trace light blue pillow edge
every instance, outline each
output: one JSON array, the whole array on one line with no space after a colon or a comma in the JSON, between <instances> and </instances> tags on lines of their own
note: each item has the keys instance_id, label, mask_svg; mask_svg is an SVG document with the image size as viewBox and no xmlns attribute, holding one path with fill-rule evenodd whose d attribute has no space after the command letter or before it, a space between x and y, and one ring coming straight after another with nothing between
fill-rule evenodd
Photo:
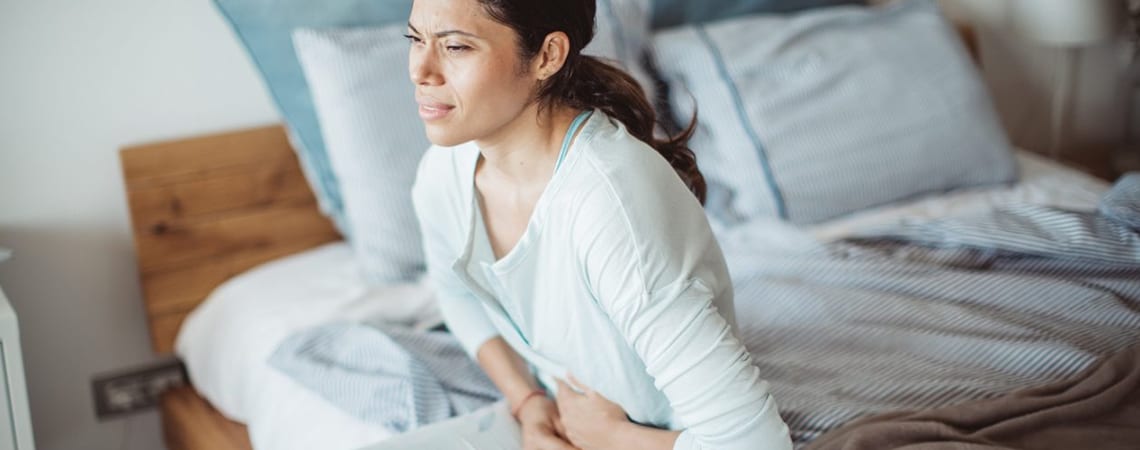
<instances>
[{"instance_id":1,"label":"light blue pillow edge","mask_svg":"<svg viewBox=\"0 0 1140 450\"><path fill-rule=\"evenodd\" d=\"M275 108L282 117L289 141L297 157L304 175L310 185L317 200L320 212L329 218L338 230L349 241L351 236L345 215L343 202L336 179L325 151L315 112L310 107L311 117L309 121L314 125L311 130L300 130L294 124L295 120L292 116L298 113L291 111L287 111L283 104L282 96L270 81L273 77L264 69L264 62L252 48L249 39L222 0L212 0L213 5L223 17L261 77L273 101ZM310 95L307 83L303 76L299 63L294 56L293 61L306 95ZM291 38L288 42L289 52L295 52ZM315 135L315 144L309 136Z\"/></svg>"}]
</instances>

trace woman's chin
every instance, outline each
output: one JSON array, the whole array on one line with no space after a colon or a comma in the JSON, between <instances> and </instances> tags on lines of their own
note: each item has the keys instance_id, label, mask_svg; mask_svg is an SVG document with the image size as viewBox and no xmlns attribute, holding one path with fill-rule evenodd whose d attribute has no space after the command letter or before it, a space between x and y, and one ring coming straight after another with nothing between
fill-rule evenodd
<instances>
[{"instance_id":1,"label":"woman's chin","mask_svg":"<svg viewBox=\"0 0 1140 450\"><path fill-rule=\"evenodd\" d=\"M463 138L456 133L452 133L447 130L436 126L428 125L426 128L427 139L434 145L444 147L451 147L459 145L469 140Z\"/></svg>"}]
</instances>

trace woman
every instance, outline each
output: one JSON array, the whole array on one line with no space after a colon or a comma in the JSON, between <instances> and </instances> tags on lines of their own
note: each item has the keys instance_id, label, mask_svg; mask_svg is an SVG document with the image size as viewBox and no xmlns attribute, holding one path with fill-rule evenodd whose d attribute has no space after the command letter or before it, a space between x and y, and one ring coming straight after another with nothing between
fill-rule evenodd
<instances>
[{"instance_id":1,"label":"woman","mask_svg":"<svg viewBox=\"0 0 1140 450\"><path fill-rule=\"evenodd\" d=\"M528 449L791 449L788 432L749 355L734 333L732 291L725 263L700 206L705 184L685 143L694 128L669 141L652 138L655 116L641 90L627 74L579 52L593 37L595 0L416 0L408 24L410 74L431 147L421 162L412 196L423 232L429 275L438 290L439 304L449 328L500 389L521 429L521 447Z\"/></svg>"}]
</instances>

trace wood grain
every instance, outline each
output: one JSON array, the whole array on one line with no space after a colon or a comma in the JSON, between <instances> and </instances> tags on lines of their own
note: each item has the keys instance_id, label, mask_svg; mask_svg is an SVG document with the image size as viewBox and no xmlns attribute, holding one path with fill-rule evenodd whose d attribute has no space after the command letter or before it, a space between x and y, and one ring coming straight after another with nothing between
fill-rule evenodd
<instances>
[{"instance_id":1,"label":"wood grain","mask_svg":"<svg viewBox=\"0 0 1140 450\"><path fill-rule=\"evenodd\" d=\"M195 392L192 387L183 386L164 393L161 402L161 412L165 443L168 450L253 450L246 427L225 417Z\"/></svg>"},{"instance_id":2,"label":"wood grain","mask_svg":"<svg viewBox=\"0 0 1140 450\"><path fill-rule=\"evenodd\" d=\"M153 348L158 353L171 353L178 329L187 314L224 281L257 265L341 238L327 218L322 215L281 126L268 126L242 131L128 147L119 152L126 187L138 266Z\"/></svg>"}]
</instances>

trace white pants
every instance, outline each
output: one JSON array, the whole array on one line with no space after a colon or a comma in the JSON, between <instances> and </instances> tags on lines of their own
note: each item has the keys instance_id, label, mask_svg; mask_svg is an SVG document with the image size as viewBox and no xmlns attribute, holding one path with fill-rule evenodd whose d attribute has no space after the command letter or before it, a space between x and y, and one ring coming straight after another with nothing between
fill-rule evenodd
<instances>
[{"instance_id":1,"label":"white pants","mask_svg":"<svg viewBox=\"0 0 1140 450\"><path fill-rule=\"evenodd\" d=\"M364 450L521 450L521 432L518 424L511 415L506 401L502 400L491 405L461 416L424 426L403 434L397 435L382 442L359 449Z\"/></svg>"}]
</instances>

